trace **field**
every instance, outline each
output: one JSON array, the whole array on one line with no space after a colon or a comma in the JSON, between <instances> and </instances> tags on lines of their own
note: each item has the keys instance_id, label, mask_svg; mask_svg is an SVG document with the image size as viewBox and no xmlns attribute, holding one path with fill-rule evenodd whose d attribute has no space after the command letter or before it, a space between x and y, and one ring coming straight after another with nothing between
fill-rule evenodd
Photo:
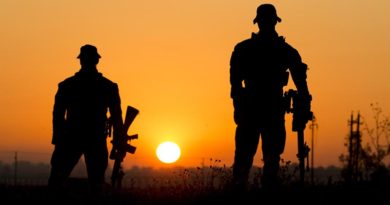
<instances>
[{"instance_id":1,"label":"field","mask_svg":"<svg viewBox=\"0 0 390 205\"><path fill-rule=\"evenodd\" d=\"M104 194L99 196L91 195L84 186L76 186L61 195L56 195L45 186L30 186L8 187L1 187L0 192L2 204L101 204L160 204L164 205L187 204L230 204L236 202L240 204L250 204L254 202L260 204L263 202L273 202L273 204L330 204L334 203L357 204L380 204L388 202L390 190L389 186L383 187L374 186L369 184L360 184L362 185L348 186L339 185L327 186L310 186L303 188L293 187L284 187L277 191L271 192L260 189L251 189L247 192L240 194L229 189L219 190L194 190L175 187L157 188L131 189L126 188L119 191L106 190Z\"/></svg>"},{"instance_id":2,"label":"field","mask_svg":"<svg viewBox=\"0 0 390 205\"><path fill-rule=\"evenodd\" d=\"M87 182L85 178L70 178L66 187L60 192L52 191L45 185L30 184L26 183L19 185L6 184L0 185L0 195L1 201L6 202L1 204L111 204L167 205L186 204L192 205L205 204L291 204L330 204L334 203L341 204L387 204L390 192L389 177L377 182L369 181L348 184L339 180L317 181L311 183L309 178L303 187L298 185L295 170L285 170L282 179L282 185L277 190L265 190L258 179L261 174L261 169L253 171L246 191L238 192L231 185L231 168L217 166L190 168L186 168L171 170L159 170L134 168L126 173L122 189L114 190L108 183L101 194L93 194L89 191Z\"/></svg>"}]
</instances>

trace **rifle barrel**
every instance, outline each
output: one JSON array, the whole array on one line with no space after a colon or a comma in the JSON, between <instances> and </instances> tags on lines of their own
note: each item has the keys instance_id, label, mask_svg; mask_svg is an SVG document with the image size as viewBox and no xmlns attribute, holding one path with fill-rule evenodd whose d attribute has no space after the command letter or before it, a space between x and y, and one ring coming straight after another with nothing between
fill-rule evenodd
<instances>
[{"instance_id":1,"label":"rifle barrel","mask_svg":"<svg viewBox=\"0 0 390 205\"><path fill-rule=\"evenodd\" d=\"M299 164L300 178L300 182L303 186L304 183L305 171L305 153L304 136L304 132L303 130L299 130L298 133L298 154Z\"/></svg>"}]
</instances>

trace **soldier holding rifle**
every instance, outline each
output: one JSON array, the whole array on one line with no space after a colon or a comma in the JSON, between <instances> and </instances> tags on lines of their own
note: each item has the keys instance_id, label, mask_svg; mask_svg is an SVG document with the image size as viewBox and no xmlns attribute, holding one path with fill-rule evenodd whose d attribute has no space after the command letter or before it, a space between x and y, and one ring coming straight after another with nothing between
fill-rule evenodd
<instances>
[{"instance_id":1,"label":"soldier holding rifle","mask_svg":"<svg viewBox=\"0 0 390 205\"><path fill-rule=\"evenodd\" d=\"M234 120L237 126L235 136L235 152L233 168L233 180L236 187L241 190L245 189L248 181L248 177L257 149L260 137L262 141L262 154L264 162L262 184L266 188L273 188L278 186L278 177L280 157L284 150L286 137L285 123L286 101L283 94L283 87L287 85L290 72L301 101L301 107L300 112L304 113L310 112L311 96L307 84L306 77L307 65L302 62L300 55L297 50L287 43L283 36L279 36L275 29L276 24L282 21L278 16L275 7L271 4L262 4L257 9L257 14L253 22L258 25L259 33L253 33L252 37L237 44L231 56L230 67L231 99L233 99L234 113ZM300 130L308 122L303 120L296 123ZM305 116L305 114L298 114L295 116Z\"/></svg>"},{"instance_id":2,"label":"soldier holding rifle","mask_svg":"<svg viewBox=\"0 0 390 205\"><path fill-rule=\"evenodd\" d=\"M109 111L113 128L113 132L115 139L124 136L122 130L123 124L120 98L117 84L104 77L97 69L100 57L95 46L89 44L82 46L78 58L80 60L81 68L75 75L59 83L58 89L55 98L53 113L53 129L52 144L55 145L51 160L51 171L49 179L49 186L56 188L62 188L66 180L82 155L84 155L88 177L88 181L92 191L100 191L105 181L105 173L108 163L108 152L106 140L106 134L107 112Z\"/></svg>"}]
</instances>

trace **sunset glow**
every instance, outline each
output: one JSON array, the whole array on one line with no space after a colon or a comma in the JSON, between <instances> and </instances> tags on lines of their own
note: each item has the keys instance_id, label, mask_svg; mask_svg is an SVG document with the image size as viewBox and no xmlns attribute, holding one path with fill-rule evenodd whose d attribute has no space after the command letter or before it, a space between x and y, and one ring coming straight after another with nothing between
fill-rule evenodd
<instances>
[{"instance_id":1,"label":"sunset glow","mask_svg":"<svg viewBox=\"0 0 390 205\"><path fill-rule=\"evenodd\" d=\"M314 1L306 0L245 1L235 0L147 0L143 1L67 0L0 0L0 24L2 28L0 36L0 105L2 109L0 117L0 161L10 162L14 160L13 152L18 151L18 160L49 163L53 147L51 143L52 131L52 114L55 94L60 82L76 73L81 68L77 57L80 47L85 44L95 45L102 57L97 67L103 75L118 84L121 100L122 112L129 105L139 109L140 113L129 129L129 133L138 133L140 138L133 142L137 149L135 155L127 155L124 161L124 168L135 166L157 167L164 166L156 157L155 152L159 143L170 140L180 145L182 156L176 163L185 166L199 166L204 158L219 159L228 166L233 164L235 127L229 80L229 61L234 47L237 43L251 37L251 32L258 32L258 27L252 23L258 4L270 2L274 4L282 21L276 27L277 32L299 51L303 60L309 67L307 80L313 98L312 109L317 119L318 128L314 133L315 166L340 165L339 155L348 151L344 144L349 131L348 124L351 112L359 112L366 119L372 119L370 104L378 101L385 115L390 115L390 0L348 0L340 1L318 0ZM297 162L297 134L291 131L291 115L286 115L287 139L282 159ZM259 148L254 160L254 165L263 165L261 152ZM306 141L310 143L312 132L308 125L305 133ZM363 134L362 145L370 140ZM291 79L286 89L294 88ZM175 136L171 139L166 139L162 136Z\"/></svg>"}]
</instances>

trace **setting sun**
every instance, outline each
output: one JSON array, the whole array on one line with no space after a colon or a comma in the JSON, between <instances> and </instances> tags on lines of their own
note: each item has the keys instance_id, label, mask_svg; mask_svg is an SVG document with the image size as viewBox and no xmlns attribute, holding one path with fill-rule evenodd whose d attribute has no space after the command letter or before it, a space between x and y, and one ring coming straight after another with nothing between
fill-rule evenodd
<instances>
[{"instance_id":1,"label":"setting sun","mask_svg":"<svg viewBox=\"0 0 390 205\"><path fill-rule=\"evenodd\" d=\"M175 143L167 141L162 143L157 147L156 154L159 160L164 163L172 163L177 161L180 156L181 152L179 146Z\"/></svg>"}]
</instances>

